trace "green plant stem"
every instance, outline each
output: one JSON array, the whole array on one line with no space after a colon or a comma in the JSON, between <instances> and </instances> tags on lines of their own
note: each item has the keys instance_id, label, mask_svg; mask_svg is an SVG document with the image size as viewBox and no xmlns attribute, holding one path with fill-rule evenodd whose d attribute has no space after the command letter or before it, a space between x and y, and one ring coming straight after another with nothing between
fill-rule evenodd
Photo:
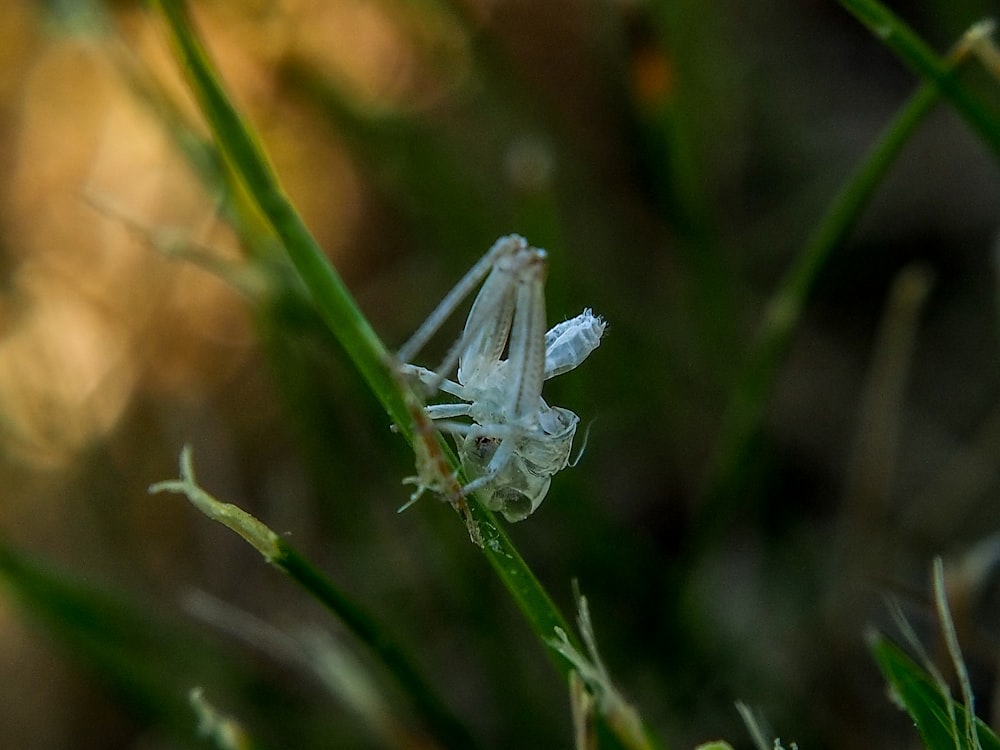
<instances>
[{"instance_id":1,"label":"green plant stem","mask_svg":"<svg viewBox=\"0 0 1000 750\"><path fill-rule=\"evenodd\" d=\"M830 256L845 240L895 159L922 121L944 95L948 97L1000 156L1000 126L955 79L958 68L968 59L971 46L989 31L981 25L973 26L945 60L940 59L907 26L877 3L866 0L840 0L892 47L928 79L906 103L884 131L827 210L804 247L769 300L741 376L737 380L725 414L714 459L710 467L706 493L685 557L688 564L699 557L701 551L716 539L738 501L737 489L753 443L765 414L778 370L802 316L804 306Z\"/></svg>"},{"instance_id":2,"label":"green plant stem","mask_svg":"<svg viewBox=\"0 0 1000 750\"><path fill-rule=\"evenodd\" d=\"M412 443L414 438L406 403L405 385L390 370L391 357L284 193L254 135L229 100L201 44L196 37L184 3L177 0L154 0L153 5L161 12L178 59L226 162L230 165L286 249L320 313L404 436ZM568 631L565 620L490 511L470 496L468 502L487 558L543 644L553 636L556 626ZM565 677L570 669L563 659L552 656L553 662ZM455 461L448 451L453 468Z\"/></svg>"},{"instance_id":3,"label":"green plant stem","mask_svg":"<svg viewBox=\"0 0 1000 750\"><path fill-rule=\"evenodd\" d=\"M171 492L185 495L194 507L211 519L220 523L236 533L262 554L267 562L285 573L340 619L357 638L374 652L407 691L436 737L448 747L463 748L476 746L472 736L439 698L430 683L424 680L405 652L366 611L324 575L283 538L254 516L235 505L218 500L198 484L194 473L191 449L186 445L180 456L180 479L155 483L149 489L150 493Z\"/></svg>"},{"instance_id":4,"label":"green plant stem","mask_svg":"<svg viewBox=\"0 0 1000 750\"><path fill-rule=\"evenodd\" d=\"M276 555L269 561L288 575L334 613L364 642L372 649L408 691L435 732L435 736L450 748L474 748L475 744L465 728L452 714L412 665L405 653L365 611L348 597L282 537L275 542ZM495 546L498 553L488 557L537 633L551 628L554 633L562 632L559 625L543 614L555 611L554 606L510 541L497 526L480 522L479 527L486 544ZM568 678L571 663L547 648L559 670ZM508 559L508 565L504 567L496 563L500 559Z\"/></svg>"},{"instance_id":5,"label":"green plant stem","mask_svg":"<svg viewBox=\"0 0 1000 750\"><path fill-rule=\"evenodd\" d=\"M707 492L689 549L689 557L696 560L701 550L718 536L737 502L741 467L745 465L753 441L763 420L778 371L819 275L834 251L841 246L887 171L917 127L941 98L939 87L926 83L911 98L890 124L832 203L768 302L741 376L737 381L724 418L715 460L710 472Z\"/></svg>"},{"instance_id":6,"label":"green plant stem","mask_svg":"<svg viewBox=\"0 0 1000 750\"><path fill-rule=\"evenodd\" d=\"M164 726L181 745L186 745L191 735L190 712L181 694L198 674L229 674L249 683L251 674L195 634L165 622L130 598L99 589L69 571L50 568L10 547L4 539L0 539L0 591L6 606L20 604L32 618L33 630L51 633L71 658L88 666L99 681L120 696L126 709L145 722L154 720Z\"/></svg>"},{"instance_id":7,"label":"green plant stem","mask_svg":"<svg viewBox=\"0 0 1000 750\"><path fill-rule=\"evenodd\" d=\"M839 4L862 23L907 65L928 83L933 83L994 152L995 156L1000 160L1000 119L993 113L955 77L955 66L937 54L903 21L877 0L838 0Z\"/></svg>"},{"instance_id":8,"label":"green plant stem","mask_svg":"<svg viewBox=\"0 0 1000 750\"><path fill-rule=\"evenodd\" d=\"M153 2L166 21L177 56L188 78L190 87L209 123L224 157L254 200L260 211L287 251L294 266L305 284L320 315L335 335L396 424L405 431L408 424L400 395L388 368L390 354L355 303L342 279L330 263L279 184L258 141L228 99L215 74L203 47L194 34L185 3L167 0Z\"/></svg>"},{"instance_id":9,"label":"green plant stem","mask_svg":"<svg viewBox=\"0 0 1000 750\"><path fill-rule=\"evenodd\" d=\"M179 0L154 0L165 21L175 52L222 154L274 232L282 242L318 310L402 433L411 442L425 440L425 456L430 458L438 435L415 435L411 415L417 398L391 369L393 360L282 190L252 132L231 103L193 29L184 3ZM547 655L565 679L574 671L572 665L548 646L557 631L570 632L563 617L492 513L473 497L467 497L467 520L472 534L543 645ZM335 588L302 558L290 551L286 542L273 539L274 554L267 558L284 569L311 594L330 607L356 631L372 639L370 644L390 666L406 656L393 649L386 651L374 623L359 618L360 612L345 606ZM458 467L450 451L445 451L453 473ZM414 416L426 421L418 404Z\"/></svg>"},{"instance_id":10,"label":"green plant stem","mask_svg":"<svg viewBox=\"0 0 1000 750\"><path fill-rule=\"evenodd\" d=\"M405 651L358 605L336 586L282 537L276 541L276 556L270 561L332 612L360 639L375 653L407 691L438 740L448 748L472 748L478 746L471 734L438 697L435 690L420 674L408 658Z\"/></svg>"},{"instance_id":11,"label":"green plant stem","mask_svg":"<svg viewBox=\"0 0 1000 750\"><path fill-rule=\"evenodd\" d=\"M191 690L188 696L190 704L198 720L199 728L199 734L221 750L254 750L259 747L252 737L236 719L219 711L206 700L203 689L199 687Z\"/></svg>"}]
</instances>

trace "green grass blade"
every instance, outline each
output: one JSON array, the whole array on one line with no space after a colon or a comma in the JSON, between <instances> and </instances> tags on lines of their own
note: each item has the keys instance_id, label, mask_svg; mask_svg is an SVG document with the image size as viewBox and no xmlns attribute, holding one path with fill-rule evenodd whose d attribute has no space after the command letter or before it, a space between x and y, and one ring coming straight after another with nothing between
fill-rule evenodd
<instances>
[{"instance_id":1,"label":"green grass blade","mask_svg":"<svg viewBox=\"0 0 1000 750\"><path fill-rule=\"evenodd\" d=\"M448 748L471 748L477 746L471 734L439 698L430 683L425 680L405 652L376 620L324 575L290 544L254 516L233 504L220 501L203 489L195 478L190 447L186 446L180 456L180 479L156 483L149 488L150 493L171 492L185 495L194 507L211 519L220 523L236 533L262 554L267 562L285 573L341 620L354 635L373 652L408 693L434 734Z\"/></svg>"},{"instance_id":2,"label":"green grass blade","mask_svg":"<svg viewBox=\"0 0 1000 750\"><path fill-rule=\"evenodd\" d=\"M284 539L279 538L276 543L277 554L271 562L298 583L339 618L361 640L368 645L407 691L437 739L447 748L474 748L479 746L469 731L437 695L431 684L424 679L406 654L405 650L389 637L377 621L342 591Z\"/></svg>"},{"instance_id":3,"label":"green grass blade","mask_svg":"<svg viewBox=\"0 0 1000 750\"><path fill-rule=\"evenodd\" d=\"M919 125L942 98L947 96L982 134L1000 157L1000 125L955 79L956 72L970 58L970 48L990 31L982 24L973 25L945 61L937 57L910 29L875 2L842 0L842 4L865 10L862 20L874 28L905 55L920 62L914 65L929 78L911 97L887 127L829 207L769 301L742 372L737 379L726 411L708 481L706 496L687 555L691 559L714 540L731 515L752 445L759 429L780 366L818 278L833 252L843 244L886 174Z\"/></svg>"},{"instance_id":4,"label":"green grass blade","mask_svg":"<svg viewBox=\"0 0 1000 750\"><path fill-rule=\"evenodd\" d=\"M319 311L391 417L412 442L426 436L413 436L411 414L415 398L393 374L387 363L391 361L387 350L370 326L339 277L281 189L255 136L230 102L192 26L183 2L157 0L154 4L165 21L176 55L223 155L285 247ZM490 511L470 496L466 520L489 561L544 646L559 628L569 633L565 620ZM293 555L285 562L305 581L314 579L303 561ZM562 675L568 677L571 666L544 648ZM449 451L445 451L453 468L456 464Z\"/></svg>"},{"instance_id":5,"label":"green grass blade","mask_svg":"<svg viewBox=\"0 0 1000 750\"><path fill-rule=\"evenodd\" d=\"M180 63L222 152L283 243L318 309L395 423L410 437L411 422L397 381L387 367L388 352L359 309L337 273L329 263L280 187L256 138L230 102L195 34L183 3L162 0L153 3L161 12ZM555 626L566 628L565 621L515 549L510 539L487 509L469 498L487 557L543 642L552 636Z\"/></svg>"},{"instance_id":6,"label":"green grass blade","mask_svg":"<svg viewBox=\"0 0 1000 750\"><path fill-rule=\"evenodd\" d=\"M408 424L400 395L388 369L389 353L356 304L340 276L327 260L318 244L287 197L272 170L258 140L230 102L194 32L184 3L162 0L154 3L164 19L177 57L185 72L190 88L207 120L226 161L233 170L284 247L311 295L318 312L334 333L392 418L404 430Z\"/></svg>"},{"instance_id":7,"label":"green grass blade","mask_svg":"<svg viewBox=\"0 0 1000 750\"><path fill-rule=\"evenodd\" d=\"M201 688L194 688L189 693L189 702L198 720L198 731L201 736L209 740L220 750L262 750L241 724L234 718L219 711L207 701Z\"/></svg>"},{"instance_id":8,"label":"green grass blade","mask_svg":"<svg viewBox=\"0 0 1000 750\"><path fill-rule=\"evenodd\" d=\"M178 738L190 739L194 732L194 718L184 696L195 680L215 680L221 675L236 676L235 665L228 663L208 645L177 628L172 627L126 599L95 588L63 572L38 564L0 541L0 584L23 608L31 620L38 624L77 661L85 665L120 698L130 714L141 722L149 722L165 728Z\"/></svg>"},{"instance_id":9,"label":"green grass blade","mask_svg":"<svg viewBox=\"0 0 1000 750\"><path fill-rule=\"evenodd\" d=\"M871 640L870 647L880 669L892 688L893 692L914 720L924 745L929 750L974 750L967 739L967 727L969 718L964 706L945 695L932 677L901 650L879 634ZM985 723L975 717L975 727L983 750L1000 750L1000 740Z\"/></svg>"},{"instance_id":10,"label":"green grass blade","mask_svg":"<svg viewBox=\"0 0 1000 750\"><path fill-rule=\"evenodd\" d=\"M907 65L926 81L935 85L991 149L1000 160L1000 119L983 104L969 89L956 79L954 67L945 59L938 55L901 19L876 0L837 0L841 5L864 25Z\"/></svg>"},{"instance_id":11,"label":"green grass blade","mask_svg":"<svg viewBox=\"0 0 1000 750\"><path fill-rule=\"evenodd\" d=\"M700 512L695 535L689 546L692 559L715 538L731 514L748 456L763 419L778 372L809 298L822 271L834 251L841 246L859 219L885 175L917 128L941 97L941 92L935 85L927 84L918 89L887 127L829 207L769 300L742 372L736 382L727 408L709 478L706 500Z\"/></svg>"},{"instance_id":12,"label":"green grass blade","mask_svg":"<svg viewBox=\"0 0 1000 750\"><path fill-rule=\"evenodd\" d=\"M412 440L411 423L398 382L387 367L389 353L368 323L335 270L329 263L279 185L256 138L231 103L195 34L183 3L161 0L154 3L165 21L175 51L224 157L237 174L284 245L319 311L396 424ZM544 644L557 626L567 630L565 621L491 513L472 498L468 498L480 536L485 541L484 552Z\"/></svg>"},{"instance_id":13,"label":"green grass blade","mask_svg":"<svg viewBox=\"0 0 1000 750\"><path fill-rule=\"evenodd\" d=\"M960 67L969 60L972 47L988 35L991 27L979 23L968 30L945 61L940 59L895 17L869 9L864 22L878 25L895 44L921 60L929 80L914 93L883 132L827 210L768 302L743 370L734 387L724 419L708 483L708 489L689 556L693 557L714 539L731 514L744 469L749 461L752 444L759 430L780 366L814 287L834 251L844 243L900 152L936 104L953 91L965 91L954 78ZM1000 125L969 95L961 94L959 100L971 102L973 115L1000 147Z\"/></svg>"}]
</instances>

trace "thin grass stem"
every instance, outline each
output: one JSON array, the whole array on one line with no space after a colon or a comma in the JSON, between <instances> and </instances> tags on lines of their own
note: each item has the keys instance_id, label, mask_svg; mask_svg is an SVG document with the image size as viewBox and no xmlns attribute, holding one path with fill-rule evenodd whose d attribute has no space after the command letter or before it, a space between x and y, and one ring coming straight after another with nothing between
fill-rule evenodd
<instances>
[{"instance_id":1,"label":"thin grass stem","mask_svg":"<svg viewBox=\"0 0 1000 750\"><path fill-rule=\"evenodd\" d=\"M805 305L822 270L835 250L842 245L888 170L918 126L941 98L940 89L927 83L916 92L888 126L832 203L803 249L788 270L767 304L742 372L736 383L724 417L714 462L710 469L706 495L690 551L694 556L714 539L724 526L738 500L735 491L752 444L762 422L778 372L790 342L801 320Z\"/></svg>"},{"instance_id":2,"label":"thin grass stem","mask_svg":"<svg viewBox=\"0 0 1000 750\"><path fill-rule=\"evenodd\" d=\"M980 99L955 77L955 67L950 60L941 57L902 20L877 0L837 0L841 5L864 25L907 65L925 81L935 86L944 95L991 149L1000 160L1000 121L996 114L984 106Z\"/></svg>"},{"instance_id":3,"label":"thin grass stem","mask_svg":"<svg viewBox=\"0 0 1000 750\"><path fill-rule=\"evenodd\" d=\"M973 25L944 60L938 57L919 37L882 6L870 0L841 0L841 4L857 11L860 18L927 79L892 120L828 208L768 302L741 376L737 380L724 416L714 460L710 467L705 498L686 557L692 561L717 537L738 502L737 489L755 436L759 429L782 361L802 317L804 307L832 253L843 244L886 174L919 125L942 98L947 96L1000 157L1000 125L955 78L956 72L978 50L993 28L988 22Z\"/></svg>"},{"instance_id":4,"label":"thin grass stem","mask_svg":"<svg viewBox=\"0 0 1000 750\"><path fill-rule=\"evenodd\" d=\"M314 566L286 540L255 517L233 504L219 501L198 484L194 472L190 446L185 446L180 459L180 479L155 483L149 489L150 493L170 492L182 494L201 512L235 532L263 555L266 561L286 574L339 619L363 643L374 653L407 692L437 738L449 748L475 747L476 743L470 733L437 695L431 684L425 680L404 651L374 618Z\"/></svg>"},{"instance_id":5,"label":"thin grass stem","mask_svg":"<svg viewBox=\"0 0 1000 750\"><path fill-rule=\"evenodd\" d=\"M174 49L187 77L190 88L209 123L227 165L234 171L274 233L281 241L310 294L318 312L337 338L396 424L405 431L408 425L399 391L388 369L390 354L354 301L342 279L331 264L282 189L257 138L233 106L218 79L202 45L195 35L185 3L167 0L154 3L165 21Z\"/></svg>"},{"instance_id":6,"label":"thin grass stem","mask_svg":"<svg viewBox=\"0 0 1000 750\"><path fill-rule=\"evenodd\" d=\"M281 240L320 314L400 430L411 443L426 438L427 446L438 436L415 436L409 406L418 399L392 368L392 358L283 191L255 135L231 103L191 23L185 3L175 0L155 0L153 4L165 23L175 54L226 162L236 175L277 237ZM472 513L465 521L475 525L474 539L480 539L486 557L544 645L558 627L568 631L565 620L491 512L472 496L466 498ZM569 669L561 659L551 659L565 677ZM458 466L450 452L444 451L453 470ZM303 579L310 579L302 567Z\"/></svg>"}]
</instances>

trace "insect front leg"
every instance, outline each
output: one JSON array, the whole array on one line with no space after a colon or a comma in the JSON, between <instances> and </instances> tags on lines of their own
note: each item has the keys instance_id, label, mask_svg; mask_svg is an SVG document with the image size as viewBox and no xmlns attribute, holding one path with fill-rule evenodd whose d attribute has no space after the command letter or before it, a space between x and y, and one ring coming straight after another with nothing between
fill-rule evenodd
<instances>
[{"instance_id":1,"label":"insect front leg","mask_svg":"<svg viewBox=\"0 0 1000 750\"><path fill-rule=\"evenodd\" d=\"M398 369L401 374L415 377L423 384L430 388L433 387L445 393L461 398L465 399L465 388L459 384L427 368L409 364L398 365Z\"/></svg>"},{"instance_id":2,"label":"insect front leg","mask_svg":"<svg viewBox=\"0 0 1000 750\"><path fill-rule=\"evenodd\" d=\"M397 363L389 363L399 383L404 402L413 424L413 445L415 454L417 474L404 479L404 484L413 484L416 488L410 496L409 501L399 508L400 513L417 501L425 491L430 490L437 493L447 500L463 518L471 540L481 548L484 543L456 475L442 449L439 434L424 405L407 386L403 379L404 371Z\"/></svg>"},{"instance_id":3,"label":"insect front leg","mask_svg":"<svg viewBox=\"0 0 1000 750\"><path fill-rule=\"evenodd\" d=\"M471 405L466 403L446 403L442 404L436 404L425 407L426 414L433 420L446 419L452 419L458 417L468 417L470 414Z\"/></svg>"}]
</instances>

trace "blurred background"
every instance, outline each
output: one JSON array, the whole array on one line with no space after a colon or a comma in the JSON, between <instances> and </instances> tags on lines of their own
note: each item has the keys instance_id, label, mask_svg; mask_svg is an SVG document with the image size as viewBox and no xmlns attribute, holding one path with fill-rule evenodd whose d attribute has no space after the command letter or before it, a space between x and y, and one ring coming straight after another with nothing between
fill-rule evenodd
<instances>
[{"instance_id":1,"label":"blurred background","mask_svg":"<svg viewBox=\"0 0 1000 750\"><path fill-rule=\"evenodd\" d=\"M603 655L619 686L671 748L722 737L749 747L733 701L759 706L780 736L805 748L913 747L917 734L890 702L863 641L867 627L889 625L885 597L895 597L934 647L927 571L935 553L946 556L953 607L985 719L994 720L1000 592L996 584L1000 434L996 259L1000 181L995 158L947 105L934 110L907 145L847 242L823 269L769 397L763 424L719 491L715 473L734 388L765 304L830 201L919 81L834 1L525 0L223 0L192 3L195 20L236 101L257 128L283 184L383 339L397 348L498 236L516 231L551 253L546 302L551 323L592 307L610 323L603 345L580 369L546 384L546 398L592 425L580 465L559 474L537 514L508 529L528 563L567 614L574 577L588 597ZM156 21L140 4L7 0L0 17L0 748L177 748L196 742L185 693L196 684L271 748L418 746L416 740L389 742L263 635L321 626L350 654L357 650L342 628L245 544L176 497L146 494L149 483L176 476L180 447L190 442L201 483L221 499L243 506L294 542L403 641L484 747L571 747L567 687L452 511L429 496L399 516L413 457L336 343L314 316L278 250L230 220L233 201ZM997 6L986 0L893 4L939 51ZM461 327L460 314L421 362L432 367ZM998 82L973 69L969 83L996 105ZM389 682L361 656L390 706L399 703Z\"/></svg>"}]
</instances>

